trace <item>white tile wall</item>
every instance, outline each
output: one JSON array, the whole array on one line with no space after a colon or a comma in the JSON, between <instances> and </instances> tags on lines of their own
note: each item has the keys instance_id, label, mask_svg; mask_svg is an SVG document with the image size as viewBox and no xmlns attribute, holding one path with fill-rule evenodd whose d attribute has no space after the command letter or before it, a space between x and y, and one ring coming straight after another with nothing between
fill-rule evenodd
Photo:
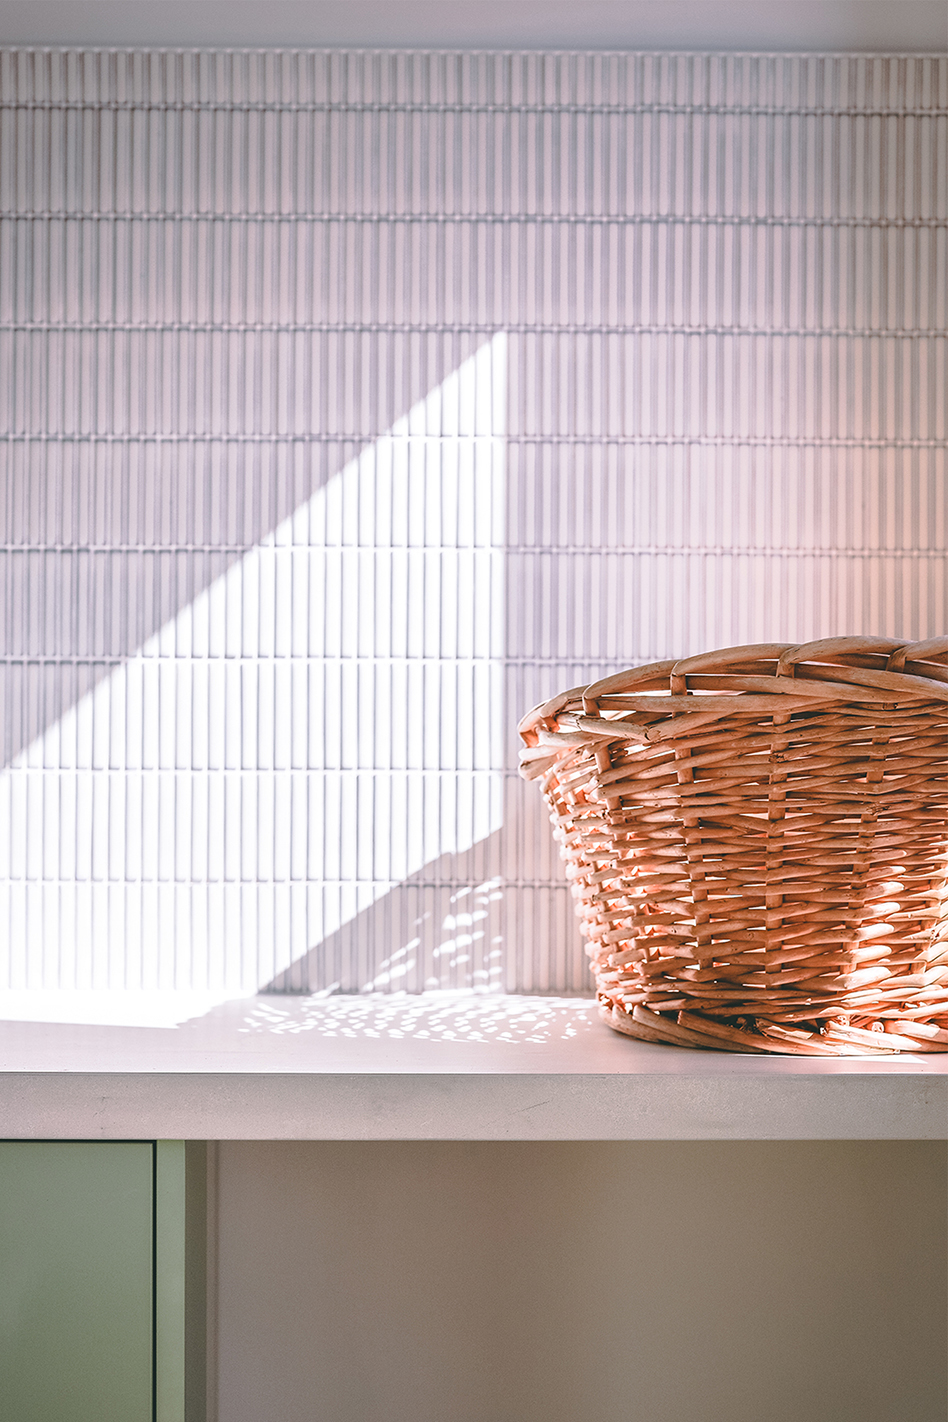
<instances>
[{"instance_id":1,"label":"white tile wall","mask_svg":"<svg viewBox=\"0 0 948 1422\"><path fill-rule=\"evenodd\" d=\"M535 791L515 778L516 718L541 697L636 661L740 642L864 631L923 638L946 626L948 289L948 60L923 57L96 51L0 50L0 533L4 767L0 775L0 934L9 986L352 990L474 986L564 993L588 988L579 936Z\"/></svg>"}]
</instances>

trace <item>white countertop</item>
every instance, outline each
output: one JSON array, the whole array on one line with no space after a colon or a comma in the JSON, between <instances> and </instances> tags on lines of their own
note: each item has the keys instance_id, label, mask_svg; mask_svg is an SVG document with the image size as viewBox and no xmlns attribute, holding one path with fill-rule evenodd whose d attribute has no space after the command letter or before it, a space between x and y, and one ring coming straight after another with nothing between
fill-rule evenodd
<instances>
[{"instance_id":1,"label":"white countertop","mask_svg":"<svg viewBox=\"0 0 948 1422\"><path fill-rule=\"evenodd\" d=\"M222 1000L212 994L88 994L0 993L0 1133L10 1137L262 1139L685 1139L948 1138L948 1055L827 1058L768 1057L698 1051L636 1042L613 1032L599 1021L591 999L435 993L420 996L298 997L276 995Z\"/></svg>"}]
</instances>

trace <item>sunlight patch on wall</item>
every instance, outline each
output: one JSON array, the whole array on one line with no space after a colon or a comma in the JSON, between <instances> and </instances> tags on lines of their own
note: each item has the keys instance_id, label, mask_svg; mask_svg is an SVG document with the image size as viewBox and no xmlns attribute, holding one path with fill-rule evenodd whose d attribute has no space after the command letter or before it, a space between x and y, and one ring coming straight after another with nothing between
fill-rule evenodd
<instances>
[{"instance_id":1,"label":"sunlight patch on wall","mask_svg":"<svg viewBox=\"0 0 948 1422\"><path fill-rule=\"evenodd\" d=\"M502 824L506 341L499 333L463 364L23 751L0 776L0 867L11 986L203 986L242 989L262 986L409 876L443 856L464 854ZM387 964L386 984L408 972L405 961Z\"/></svg>"}]
</instances>

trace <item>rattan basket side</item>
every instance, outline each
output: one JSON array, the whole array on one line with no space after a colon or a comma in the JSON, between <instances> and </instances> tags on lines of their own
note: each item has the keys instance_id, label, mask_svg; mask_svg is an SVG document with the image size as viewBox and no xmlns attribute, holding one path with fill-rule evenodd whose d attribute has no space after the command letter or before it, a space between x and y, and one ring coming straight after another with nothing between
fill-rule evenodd
<instances>
[{"instance_id":1,"label":"rattan basket side","mask_svg":"<svg viewBox=\"0 0 948 1422\"><path fill-rule=\"evenodd\" d=\"M574 688L533 709L521 722L521 775L540 782L571 884L604 1018L616 1030L647 1041L738 1051L828 1055L948 1051L948 637L918 643L849 636L800 645L770 644L736 647L630 669L589 686Z\"/></svg>"}]
</instances>

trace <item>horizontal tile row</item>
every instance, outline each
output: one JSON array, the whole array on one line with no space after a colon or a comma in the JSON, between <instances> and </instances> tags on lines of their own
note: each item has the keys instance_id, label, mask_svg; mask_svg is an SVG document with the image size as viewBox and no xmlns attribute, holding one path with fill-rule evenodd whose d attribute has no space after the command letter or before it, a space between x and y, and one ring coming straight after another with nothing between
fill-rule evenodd
<instances>
[{"instance_id":1,"label":"horizontal tile row","mask_svg":"<svg viewBox=\"0 0 948 1422\"><path fill-rule=\"evenodd\" d=\"M948 212L948 111L909 114L665 113L647 108L632 114L608 113L592 108L568 112L391 111L303 113L229 110L191 111L0 109L0 214L179 216L354 216L523 217L680 217L827 220L944 220Z\"/></svg>"},{"instance_id":2,"label":"horizontal tile row","mask_svg":"<svg viewBox=\"0 0 948 1422\"><path fill-rule=\"evenodd\" d=\"M301 992L380 992L461 989L520 992L589 993L591 981L574 924L572 899L566 887L504 885L500 878L477 879L477 866L462 865L462 881L378 886L333 885L36 883L0 885L0 931L8 947L5 977L12 988L87 988L225 989L246 993L258 986Z\"/></svg>"},{"instance_id":3,"label":"horizontal tile row","mask_svg":"<svg viewBox=\"0 0 948 1422\"><path fill-rule=\"evenodd\" d=\"M700 334L669 330L653 334L522 333L510 335L506 427L511 436L629 437L794 440L944 440L948 434L948 336ZM380 333L68 332L0 332L0 411L5 439L106 437L359 439L379 435L408 408L409 393L426 368L433 386L443 378L451 338ZM406 433L434 439L476 434L476 409L466 423L441 402L413 418Z\"/></svg>"},{"instance_id":4,"label":"horizontal tile row","mask_svg":"<svg viewBox=\"0 0 948 1422\"><path fill-rule=\"evenodd\" d=\"M393 506L384 462L363 451L368 478L360 491L330 485L333 475L352 465L361 448L354 442L219 443L31 441L0 443L0 555L8 558L0 578L29 579L32 599L57 586L76 589L89 578L101 592L121 586L120 599L137 608L145 596L154 599L156 617L225 574L234 559L260 544L259 572L290 588L300 576L310 585L328 565L307 562L311 550L325 550L337 566L360 550L377 550L392 567L401 550L495 549L656 553L664 551L918 553L945 549L948 542L948 450L944 446L784 445L635 441L508 440L496 489L487 501L470 478L447 487L435 478Z\"/></svg>"},{"instance_id":5,"label":"horizontal tile row","mask_svg":"<svg viewBox=\"0 0 948 1422\"><path fill-rule=\"evenodd\" d=\"M0 878L12 880L256 882L315 881L327 884L400 882L443 855L457 854L486 835L473 833L490 820L489 797L501 792L487 777L386 774L203 774L64 772L56 774L15 769L0 779ZM509 863L504 868L515 883L518 877Z\"/></svg>"},{"instance_id":6,"label":"horizontal tile row","mask_svg":"<svg viewBox=\"0 0 948 1422\"><path fill-rule=\"evenodd\" d=\"M907 111L948 107L948 60L938 55L680 53L409 52L287 49L247 50L125 50L113 48L22 48L0 49L0 84L6 104L72 104L94 106L204 105L239 106L394 105L522 107L655 107Z\"/></svg>"},{"instance_id":7,"label":"horizontal tile row","mask_svg":"<svg viewBox=\"0 0 948 1422\"><path fill-rule=\"evenodd\" d=\"M795 643L852 632L907 638L943 635L948 605L948 561L943 554L853 557L834 552L788 554L668 551L612 557L592 555L511 556L510 585L519 588L516 619L511 615L507 654L528 665L530 659L576 661L587 656L609 664L609 671L674 656L683 657L714 648L773 641ZM550 689L522 701L526 706L577 683L564 678L551 685L547 666L545 680Z\"/></svg>"},{"instance_id":8,"label":"horizontal tile row","mask_svg":"<svg viewBox=\"0 0 948 1422\"><path fill-rule=\"evenodd\" d=\"M353 219L249 222L200 218L189 221L113 218L0 219L0 325L51 333L61 327L102 330L207 331L326 333L380 329L395 337L412 328L457 338L462 330L569 328L594 332L672 328L720 334L733 329L791 335L809 331L860 334L943 331L948 322L942 274L948 264L948 225L714 222L694 215L676 222L629 220L440 221L417 218L368 223Z\"/></svg>"},{"instance_id":9,"label":"horizontal tile row","mask_svg":"<svg viewBox=\"0 0 948 1422\"><path fill-rule=\"evenodd\" d=\"M133 658L121 665L43 662L7 663L3 669L6 697L4 734L15 742L25 720L41 714L53 723L18 756L13 765L110 769L326 769L383 768L473 774L500 768L513 751L513 728L502 726L503 668L471 658L458 662L394 658L380 664L358 660L209 660Z\"/></svg>"}]
</instances>

